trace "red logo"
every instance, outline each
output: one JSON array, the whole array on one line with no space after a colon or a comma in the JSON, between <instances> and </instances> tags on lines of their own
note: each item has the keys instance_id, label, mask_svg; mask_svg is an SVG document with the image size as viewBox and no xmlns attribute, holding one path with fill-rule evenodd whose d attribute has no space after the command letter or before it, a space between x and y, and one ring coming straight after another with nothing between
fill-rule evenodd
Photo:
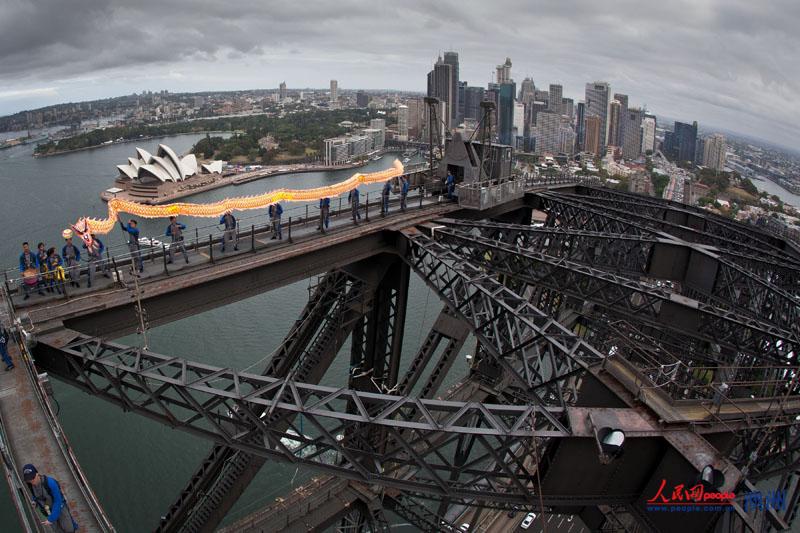
<instances>
[{"instance_id":1,"label":"red logo","mask_svg":"<svg viewBox=\"0 0 800 533\"><path fill-rule=\"evenodd\" d=\"M735 494L728 492L721 492L707 491L704 485L699 483L691 487L687 487L683 484L673 485L671 495L666 487L667 484L666 479L662 479L660 486L657 492L651 499L647 500L647 504L664 505L701 505L710 503L718 505L729 505L731 501L735 499Z\"/></svg>"}]
</instances>

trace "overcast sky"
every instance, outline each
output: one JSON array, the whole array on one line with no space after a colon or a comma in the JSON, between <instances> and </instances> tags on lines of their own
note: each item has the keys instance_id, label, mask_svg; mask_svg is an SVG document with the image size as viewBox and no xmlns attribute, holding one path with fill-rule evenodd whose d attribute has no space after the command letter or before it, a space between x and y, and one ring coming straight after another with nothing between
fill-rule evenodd
<instances>
[{"instance_id":1,"label":"overcast sky","mask_svg":"<svg viewBox=\"0 0 800 533\"><path fill-rule=\"evenodd\" d=\"M56 103L85 100L148 90L193 91L224 89L274 88L284 79L289 87L327 87L330 78L338 79L340 88L391 88L424 91L427 73L441 50L459 51L461 79L483 87L493 77L495 65L510 57L513 63L512 74L517 83L530 74L538 87L561 82L565 96L583 100L584 84L594 80L610 81L612 91L629 94L631 105L645 105L654 113L747 134L795 148L800 137L800 3L796 0L661 0L581 1L559 0L426 1L284 0L277 2L257 0L0 0L0 115Z\"/></svg>"}]
</instances>

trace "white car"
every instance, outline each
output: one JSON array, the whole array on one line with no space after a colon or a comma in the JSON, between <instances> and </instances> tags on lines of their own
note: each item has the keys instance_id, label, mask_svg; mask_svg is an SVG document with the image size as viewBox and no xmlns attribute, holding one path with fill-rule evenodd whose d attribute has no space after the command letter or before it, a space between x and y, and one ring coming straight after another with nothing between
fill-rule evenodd
<instances>
[{"instance_id":1,"label":"white car","mask_svg":"<svg viewBox=\"0 0 800 533\"><path fill-rule=\"evenodd\" d=\"M470 524L468 523L464 523L459 526L459 530L463 532L468 532L470 527Z\"/></svg>"},{"instance_id":2,"label":"white car","mask_svg":"<svg viewBox=\"0 0 800 533\"><path fill-rule=\"evenodd\" d=\"M521 523L520 526L523 529L527 529L530 527L537 515L533 512L529 512L526 516Z\"/></svg>"}]
</instances>

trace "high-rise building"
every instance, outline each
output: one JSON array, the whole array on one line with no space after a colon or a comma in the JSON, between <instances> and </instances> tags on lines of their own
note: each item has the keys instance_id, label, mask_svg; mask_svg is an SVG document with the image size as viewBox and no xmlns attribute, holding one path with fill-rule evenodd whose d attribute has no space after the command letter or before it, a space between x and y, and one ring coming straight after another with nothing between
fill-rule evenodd
<instances>
[{"instance_id":1,"label":"high-rise building","mask_svg":"<svg viewBox=\"0 0 800 533\"><path fill-rule=\"evenodd\" d=\"M286 99L287 97L287 87L285 81L280 83L279 88L279 100L282 101Z\"/></svg>"},{"instance_id":2,"label":"high-rise building","mask_svg":"<svg viewBox=\"0 0 800 533\"><path fill-rule=\"evenodd\" d=\"M407 101L408 111L408 134L410 139L422 139L423 137L424 103L422 98L415 98Z\"/></svg>"},{"instance_id":3,"label":"high-rise building","mask_svg":"<svg viewBox=\"0 0 800 533\"><path fill-rule=\"evenodd\" d=\"M600 118L599 148L592 152L600 155L606 146L608 137L608 112L610 100L610 88L608 83L604 82L586 83L585 92L586 109L585 112L587 117L594 116ZM587 151L589 146L588 131L588 125L587 128Z\"/></svg>"},{"instance_id":4,"label":"high-rise building","mask_svg":"<svg viewBox=\"0 0 800 533\"><path fill-rule=\"evenodd\" d=\"M464 122L465 115L466 109L466 97L467 81L459 81L457 89L458 113L458 125Z\"/></svg>"},{"instance_id":5,"label":"high-rise building","mask_svg":"<svg viewBox=\"0 0 800 533\"><path fill-rule=\"evenodd\" d=\"M677 161L688 161L693 162L695 159L695 153L697 137L697 123L696 121L691 125L675 121L673 143L674 141L673 156Z\"/></svg>"},{"instance_id":6,"label":"high-rise building","mask_svg":"<svg viewBox=\"0 0 800 533\"><path fill-rule=\"evenodd\" d=\"M338 103L338 84L337 80L330 80L330 102L334 104Z\"/></svg>"},{"instance_id":7,"label":"high-rise building","mask_svg":"<svg viewBox=\"0 0 800 533\"><path fill-rule=\"evenodd\" d=\"M525 105L520 102L514 102L513 128L512 135L515 139L524 137L525 131ZM513 143L516 148L518 143Z\"/></svg>"},{"instance_id":8,"label":"high-rise building","mask_svg":"<svg viewBox=\"0 0 800 533\"><path fill-rule=\"evenodd\" d=\"M459 57L457 52L449 51L444 53L443 62L446 64L451 66L453 90L453 98L449 106L450 110L451 124L454 126L463 121L463 116L458 112L461 106L459 100L459 87L460 83L459 72Z\"/></svg>"},{"instance_id":9,"label":"high-rise building","mask_svg":"<svg viewBox=\"0 0 800 533\"><path fill-rule=\"evenodd\" d=\"M524 104L528 105L535 100L535 86L533 81L531 77L526 77L522 82L520 88L518 96L518 100Z\"/></svg>"},{"instance_id":10,"label":"high-rise building","mask_svg":"<svg viewBox=\"0 0 800 533\"><path fill-rule=\"evenodd\" d=\"M562 108L563 90L563 86L556 84L550 84L548 94L548 111L555 113L559 115L563 114Z\"/></svg>"},{"instance_id":11,"label":"high-rise building","mask_svg":"<svg viewBox=\"0 0 800 533\"><path fill-rule=\"evenodd\" d=\"M545 104L549 104L549 92L545 90L540 90L536 89L534 92L534 101L544 102Z\"/></svg>"},{"instance_id":12,"label":"high-rise building","mask_svg":"<svg viewBox=\"0 0 800 533\"><path fill-rule=\"evenodd\" d=\"M361 108L365 108L369 105L370 99L369 95L363 91L358 91L356 94L356 103L357 107Z\"/></svg>"},{"instance_id":13,"label":"high-rise building","mask_svg":"<svg viewBox=\"0 0 800 533\"><path fill-rule=\"evenodd\" d=\"M548 111L538 113L534 130L535 140L535 152L538 154L557 154L560 150L560 137L561 115Z\"/></svg>"},{"instance_id":14,"label":"high-rise building","mask_svg":"<svg viewBox=\"0 0 800 533\"><path fill-rule=\"evenodd\" d=\"M562 98L562 115L567 116L571 121L574 115L574 103L573 99L569 98Z\"/></svg>"},{"instance_id":15,"label":"high-rise building","mask_svg":"<svg viewBox=\"0 0 800 533\"><path fill-rule=\"evenodd\" d=\"M722 134L716 133L706 138L704 144L703 165L718 172L724 170L726 159L726 139Z\"/></svg>"},{"instance_id":16,"label":"high-rise building","mask_svg":"<svg viewBox=\"0 0 800 533\"><path fill-rule=\"evenodd\" d=\"M629 98L627 94L615 93L613 99L618 101L620 104L620 120L618 124L617 137L619 144L615 145L621 147L625 138L624 134L625 120L629 106ZM609 127L609 135L611 135L610 131Z\"/></svg>"},{"instance_id":17,"label":"high-rise building","mask_svg":"<svg viewBox=\"0 0 800 533\"><path fill-rule=\"evenodd\" d=\"M608 146L620 147L622 144L622 140L619 135L620 131L621 109L621 103L615 99L609 105L609 113L608 117L609 123L609 135L607 143Z\"/></svg>"},{"instance_id":18,"label":"high-rise building","mask_svg":"<svg viewBox=\"0 0 800 533\"><path fill-rule=\"evenodd\" d=\"M408 141L408 128L409 110L408 106L400 104L397 109L397 124L398 139L401 141Z\"/></svg>"},{"instance_id":19,"label":"high-rise building","mask_svg":"<svg viewBox=\"0 0 800 533\"><path fill-rule=\"evenodd\" d=\"M583 151L585 144L585 102L578 102L576 115L576 151Z\"/></svg>"},{"instance_id":20,"label":"high-rise building","mask_svg":"<svg viewBox=\"0 0 800 533\"><path fill-rule=\"evenodd\" d=\"M507 57L505 63L501 64L496 67L496 83L499 85L511 82L511 70L512 64L510 58Z\"/></svg>"},{"instance_id":21,"label":"high-rise building","mask_svg":"<svg viewBox=\"0 0 800 533\"><path fill-rule=\"evenodd\" d=\"M514 145L513 133L512 133L514 121L514 108L516 92L516 85L513 81L499 84L498 89L497 114L498 135L500 144Z\"/></svg>"},{"instance_id":22,"label":"high-rise building","mask_svg":"<svg viewBox=\"0 0 800 533\"><path fill-rule=\"evenodd\" d=\"M484 99L484 87L476 87L468 86L465 90L464 117L469 119L480 120L481 118L480 102Z\"/></svg>"},{"instance_id":23,"label":"high-rise building","mask_svg":"<svg viewBox=\"0 0 800 533\"><path fill-rule=\"evenodd\" d=\"M447 116L442 116L441 120L444 124L446 130L451 129L452 121L451 106L455 102L456 94L456 85L453 78L453 66L445 63L440 56L432 69L428 74L428 88L427 92L428 96L435 97L445 104L448 110Z\"/></svg>"},{"instance_id":24,"label":"high-rise building","mask_svg":"<svg viewBox=\"0 0 800 533\"><path fill-rule=\"evenodd\" d=\"M436 133L438 130L438 137L443 145L445 140L445 136L447 129L444 119L438 117L448 118L448 108L446 102L440 100L436 112L438 120L438 124L434 124L434 128L433 142L437 143ZM424 105L423 110L423 126L422 140L427 142L431 139L430 124L430 118L429 116L430 110L428 105Z\"/></svg>"},{"instance_id":25,"label":"high-rise building","mask_svg":"<svg viewBox=\"0 0 800 533\"><path fill-rule=\"evenodd\" d=\"M642 123L642 153L647 154L647 151L654 152L655 148L655 139L656 125L657 125L655 116L649 114L645 114Z\"/></svg>"},{"instance_id":26,"label":"high-rise building","mask_svg":"<svg viewBox=\"0 0 800 533\"><path fill-rule=\"evenodd\" d=\"M585 141L584 146L584 151L597 155L601 155L603 126L601 117L594 115L588 115L585 119L585 128L584 137Z\"/></svg>"},{"instance_id":27,"label":"high-rise building","mask_svg":"<svg viewBox=\"0 0 800 533\"><path fill-rule=\"evenodd\" d=\"M631 160L635 160L641 155L642 139L642 127L643 111L639 108L629 108L623 120L624 124L621 127L624 133L622 148L623 159Z\"/></svg>"}]
</instances>

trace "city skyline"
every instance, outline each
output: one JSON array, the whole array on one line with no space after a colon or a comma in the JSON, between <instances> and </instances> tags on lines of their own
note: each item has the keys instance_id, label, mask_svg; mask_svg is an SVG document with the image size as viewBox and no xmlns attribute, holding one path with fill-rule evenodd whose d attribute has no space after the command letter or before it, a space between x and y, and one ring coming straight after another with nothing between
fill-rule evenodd
<instances>
[{"instance_id":1,"label":"city skyline","mask_svg":"<svg viewBox=\"0 0 800 533\"><path fill-rule=\"evenodd\" d=\"M800 134L800 106L791 97L800 86L791 62L797 46L786 23L799 8L789 3L782 9L729 1L723 9L711 2L642 6L632 2L617 2L615 7L560 3L529 9L523 3L503 2L486 7L451 4L364 5L352 2L312 9L281 4L274 6L242 3L235 9L210 3L193 4L191 16L183 16L184 4L166 1L166 11L180 17L181 25L162 26L172 17L151 17L156 3L138 2L135 6L82 0L78 7L49 2L5 7L0 29L0 71L8 74L0 84L0 115L47 105L163 89L178 92L275 88L284 79L289 87L325 87L334 78L346 89L386 89L425 91L425 75L438 54L452 49L460 54L460 79L481 87L494 78L496 65L509 56L513 62L512 78L518 83L530 75L538 87L560 84L566 97L582 101L584 84L598 80L609 82L612 92L623 91L655 113L691 120L787 146ZM368 47L347 37L349 31L376 26ZM491 16L499 10L514 13L512 18ZM139 18L149 22L144 28L132 22ZM502 26L511 19L514 27Z\"/></svg>"}]
</instances>

